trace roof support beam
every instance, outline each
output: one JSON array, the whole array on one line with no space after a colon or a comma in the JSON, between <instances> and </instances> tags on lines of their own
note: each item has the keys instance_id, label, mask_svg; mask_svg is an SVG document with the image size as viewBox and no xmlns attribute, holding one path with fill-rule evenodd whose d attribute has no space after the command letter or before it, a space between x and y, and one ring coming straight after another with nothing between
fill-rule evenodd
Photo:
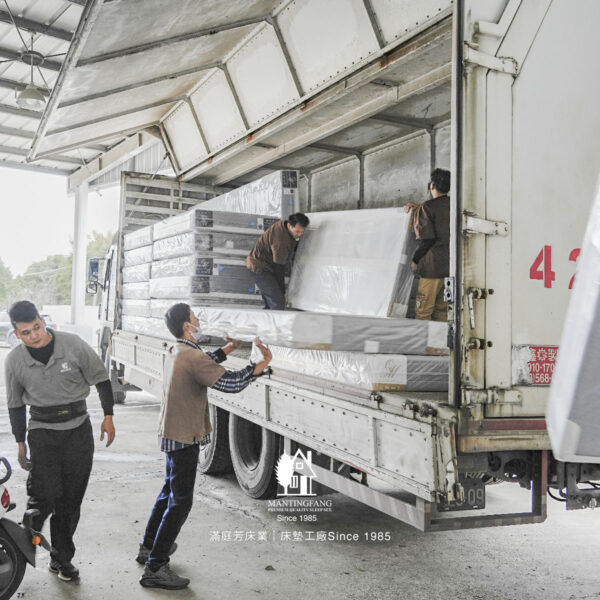
<instances>
[{"instance_id":1,"label":"roof support beam","mask_svg":"<svg viewBox=\"0 0 600 600\"><path fill-rule=\"evenodd\" d=\"M248 120L246 116L236 89L231 78L227 64L223 63L221 67L233 96L237 107L243 122L244 126L246 130L250 129Z\"/></svg>"},{"instance_id":2,"label":"roof support beam","mask_svg":"<svg viewBox=\"0 0 600 600\"><path fill-rule=\"evenodd\" d=\"M58 108L62 108L105 97L111 95L139 88L168 80L173 80L181 77L219 67L223 64L220 62L215 62L196 67L150 79L145 80L117 88L114 88L86 96L65 101L61 103Z\"/></svg>"},{"instance_id":3,"label":"roof support beam","mask_svg":"<svg viewBox=\"0 0 600 600\"><path fill-rule=\"evenodd\" d=\"M157 101L152 103L116 113L111 114L96 118L48 131L45 136L48 136L69 131L90 125L95 124L124 116L130 115L150 109L165 105L167 105L186 99L185 95L175 97Z\"/></svg>"},{"instance_id":4,"label":"roof support beam","mask_svg":"<svg viewBox=\"0 0 600 600\"><path fill-rule=\"evenodd\" d=\"M33 139L35 132L23 129L8 127L0 125L0 135L6 135L19 138L26 139ZM87 144L82 148L84 148L101 152L106 152L109 148L106 146L99 144Z\"/></svg>"},{"instance_id":5,"label":"roof support beam","mask_svg":"<svg viewBox=\"0 0 600 600\"><path fill-rule=\"evenodd\" d=\"M8 114L10 115L39 120L41 119L42 114L41 112L25 109L20 108L9 105L0 104L0 113Z\"/></svg>"},{"instance_id":6,"label":"roof support beam","mask_svg":"<svg viewBox=\"0 0 600 600\"><path fill-rule=\"evenodd\" d=\"M80 6L85 6L86 0L63 0L63 1Z\"/></svg>"},{"instance_id":7,"label":"roof support beam","mask_svg":"<svg viewBox=\"0 0 600 600\"><path fill-rule=\"evenodd\" d=\"M370 120L376 121L393 125L400 127L408 127L412 129L419 130L428 130L433 129L431 125L425 122L413 119L409 119L400 117L391 117L383 115L376 115L372 117L371 116Z\"/></svg>"},{"instance_id":8,"label":"roof support beam","mask_svg":"<svg viewBox=\"0 0 600 600\"><path fill-rule=\"evenodd\" d=\"M301 98L305 95L295 67L292 60L286 43L283 36L277 20L271 17L266 20L273 28L276 35L284 57L298 93Z\"/></svg>"},{"instance_id":9,"label":"roof support beam","mask_svg":"<svg viewBox=\"0 0 600 600\"><path fill-rule=\"evenodd\" d=\"M22 61L20 53L10 49L6 48L0 47L0 57L5 59L12 60L16 61L25 65L29 66L26 62ZM61 68L61 64L57 62L45 60L41 66L40 64L40 68L58 72Z\"/></svg>"},{"instance_id":10,"label":"roof support beam","mask_svg":"<svg viewBox=\"0 0 600 600\"><path fill-rule=\"evenodd\" d=\"M26 18L14 16L14 22L19 29L25 30L31 32L36 33L70 42L74 33L61 29L57 28ZM11 16L7 11L0 10L0 22L12 24Z\"/></svg>"},{"instance_id":11,"label":"roof support beam","mask_svg":"<svg viewBox=\"0 0 600 600\"><path fill-rule=\"evenodd\" d=\"M25 89L26 85L25 83L20 82L8 79L0 78L0 88L12 90L21 91Z\"/></svg>"},{"instance_id":12,"label":"roof support beam","mask_svg":"<svg viewBox=\"0 0 600 600\"><path fill-rule=\"evenodd\" d=\"M375 12L372 5L371 0L363 0L364 5L370 21L373 30L380 48L384 48L386 46L386 42L384 38Z\"/></svg>"},{"instance_id":13,"label":"roof support beam","mask_svg":"<svg viewBox=\"0 0 600 600\"><path fill-rule=\"evenodd\" d=\"M19 148L8 146L0 145L0 153L9 154L16 156L27 156L28 152L28 149ZM79 159L73 157L61 156L59 155L57 156L50 157L46 160L51 160L55 162L60 162L69 164L80 165L84 162Z\"/></svg>"},{"instance_id":14,"label":"roof support beam","mask_svg":"<svg viewBox=\"0 0 600 600\"><path fill-rule=\"evenodd\" d=\"M84 183L96 178L118 165L128 160L141 152L153 144L157 142L157 138L146 132L140 132L128 138L115 146L101 156L91 161L70 175L68 182L68 192L73 193L80 184Z\"/></svg>"},{"instance_id":15,"label":"roof support beam","mask_svg":"<svg viewBox=\"0 0 600 600\"><path fill-rule=\"evenodd\" d=\"M237 21L180 35L135 46L116 51L110 52L78 61L77 67L88 65L125 56L129 56L157 48L162 48L166 46L185 41L213 35L220 32L257 24L266 20L269 15L265 16Z\"/></svg>"},{"instance_id":16,"label":"roof support beam","mask_svg":"<svg viewBox=\"0 0 600 600\"><path fill-rule=\"evenodd\" d=\"M337 146L325 144L317 143L313 143L309 147L329 152L334 153L342 154L352 156L360 156L361 152L359 151Z\"/></svg>"},{"instance_id":17,"label":"roof support beam","mask_svg":"<svg viewBox=\"0 0 600 600\"><path fill-rule=\"evenodd\" d=\"M20 163L15 161L5 160L0 160L0 166L22 170L32 172L36 172L56 175L67 176L72 172L68 170L58 169L50 167L42 166L29 163Z\"/></svg>"}]
</instances>

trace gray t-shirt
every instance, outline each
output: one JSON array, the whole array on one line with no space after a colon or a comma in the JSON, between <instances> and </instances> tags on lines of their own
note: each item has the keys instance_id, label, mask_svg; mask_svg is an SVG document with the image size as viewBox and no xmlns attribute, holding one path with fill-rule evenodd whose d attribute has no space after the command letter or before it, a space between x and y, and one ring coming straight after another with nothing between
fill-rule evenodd
<instances>
[{"instance_id":1,"label":"gray t-shirt","mask_svg":"<svg viewBox=\"0 0 600 600\"><path fill-rule=\"evenodd\" d=\"M17 408L25 405L36 406L53 406L62 405L86 399L90 391L90 387L109 378L103 363L93 349L77 335L65 332L53 332L55 339L54 351L46 365L34 359L28 351L25 345L21 344L12 350L8 355L5 362L5 374L8 408ZM89 416L85 414L61 423L49 423L37 421L32 418L29 422L29 429L41 428L59 430L71 429L80 426Z\"/></svg>"}]
</instances>

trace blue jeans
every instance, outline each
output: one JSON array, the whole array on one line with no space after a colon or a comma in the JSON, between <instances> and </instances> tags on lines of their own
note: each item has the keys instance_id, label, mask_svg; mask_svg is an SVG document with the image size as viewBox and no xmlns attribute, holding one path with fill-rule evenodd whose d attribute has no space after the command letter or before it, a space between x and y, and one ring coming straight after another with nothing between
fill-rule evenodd
<instances>
[{"instance_id":1,"label":"blue jeans","mask_svg":"<svg viewBox=\"0 0 600 600\"><path fill-rule=\"evenodd\" d=\"M144 546L151 549L148 560L148 565L153 572L169 561L169 550L176 539L192 507L199 452L199 445L195 444L173 452L165 452L166 466L165 483L156 500L149 519L144 536Z\"/></svg>"},{"instance_id":2,"label":"blue jeans","mask_svg":"<svg viewBox=\"0 0 600 600\"><path fill-rule=\"evenodd\" d=\"M264 304L264 308L270 310L285 310L285 265L275 265L275 269L273 272L269 271L264 271L259 274L249 271L256 285L260 290Z\"/></svg>"}]
</instances>

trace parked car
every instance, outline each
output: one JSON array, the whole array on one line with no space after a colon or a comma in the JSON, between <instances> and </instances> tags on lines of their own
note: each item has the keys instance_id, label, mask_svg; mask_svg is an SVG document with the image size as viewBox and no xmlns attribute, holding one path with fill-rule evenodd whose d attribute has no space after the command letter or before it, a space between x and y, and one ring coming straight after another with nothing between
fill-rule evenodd
<instances>
[{"instance_id":1,"label":"parked car","mask_svg":"<svg viewBox=\"0 0 600 600\"><path fill-rule=\"evenodd\" d=\"M9 345L12 349L13 348L18 345L21 341L16 335L13 328L7 313L4 313L7 315L8 323L8 330L6 334L4 343ZM58 328L56 323L55 323L50 315L46 313L40 313L40 315L44 320L48 328L55 330ZM1 327L0 330L0 343L2 343L2 332ZM2 324L3 324L1 320L0 321L0 328ZM0 313L0 319L3 318Z\"/></svg>"},{"instance_id":2,"label":"parked car","mask_svg":"<svg viewBox=\"0 0 600 600\"><path fill-rule=\"evenodd\" d=\"M7 311L0 311L0 344L4 345L8 345L8 337L9 333L13 331L13 328Z\"/></svg>"}]
</instances>

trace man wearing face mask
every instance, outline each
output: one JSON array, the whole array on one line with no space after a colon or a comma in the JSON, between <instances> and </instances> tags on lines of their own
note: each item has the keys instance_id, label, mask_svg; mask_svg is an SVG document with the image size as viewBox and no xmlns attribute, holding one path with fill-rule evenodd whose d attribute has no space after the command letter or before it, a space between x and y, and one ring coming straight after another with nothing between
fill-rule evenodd
<instances>
[{"instance_id":1,"label":"man wearing face mask","mask_svg":"<svg viewBox=\"0 0 600 600\"><path fill-rule=\"evenodd\" d=\"M285 310L285 270L287 263L291 260L297 242L304 233L309 224L309 218L304 213L296 213L291 215L285 220L281 220L271 226L257 241L252 251L246 259L246 265L262 295L265 309L276 310Z\"/></svg>"},{"instance_id":2,"label":"man wearing face mask","mask_svg":"<svg viewBox=\"0 0 600 600\"><path fill-rule=\"evenodd\" d=\"M169 557L177 547L175 541L191 509L199 454L199 447L209 442L211 429L207 396L207 387L226 393L239 393L264 372L271 359L271 352L260 343L255 343L265 357L257 364L250 362L247 367L238 371L228 371L220 365L242 342L231 341L225 346L214 351L205 353L197 344L201 334L196 317L188 304L179 303L172 306L165 315L166 325L176 340L176 344L170 348L164 364L163 395L159 424L158 440L160 448L165 454L166 472L164 485L154 504L136 560L146 566L139 583L144 587L171 589L181 589L186 587L190 580L175 573L169 566Z\"/></svg>"}]
</instances>

